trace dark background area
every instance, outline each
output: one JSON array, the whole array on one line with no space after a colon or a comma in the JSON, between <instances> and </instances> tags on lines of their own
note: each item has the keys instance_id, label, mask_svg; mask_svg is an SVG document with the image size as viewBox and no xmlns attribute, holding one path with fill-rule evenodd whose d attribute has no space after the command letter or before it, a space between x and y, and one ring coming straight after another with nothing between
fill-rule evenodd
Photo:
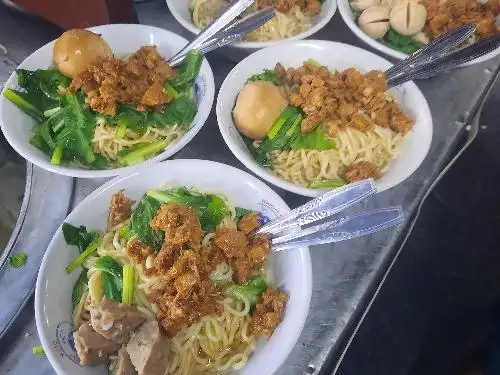
<instances>
[{"instance_id":1,"label":"dark background area","mask_svg":"<svg viewBox=\"0 0 500 375\"><path fill-rule=\"evenodd\" d=\"M500 83L497 82L481 116L479 133L473 144L452 168L426 201L416 225L398 260L347 353L337 373L343 375L378 374L403 375L460 375L482 373L471 372L484 355L486 342L500 302L500 192L498 173L500 169Z\"/></svg>"}]
</instances>

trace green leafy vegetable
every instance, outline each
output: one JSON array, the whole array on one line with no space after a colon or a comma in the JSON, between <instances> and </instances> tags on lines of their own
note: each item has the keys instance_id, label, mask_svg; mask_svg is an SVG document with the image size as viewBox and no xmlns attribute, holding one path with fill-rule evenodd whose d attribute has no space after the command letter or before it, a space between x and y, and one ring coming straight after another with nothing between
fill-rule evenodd
<instances>
[{"instance_id":1,"label":"green leafy vegetable","mask_svg":"<svg viewBox=\"0 0 500 375\"><path fill-rule=\"evenodd\" d=\"M313 130L307 133L303 134L299 132L297 136L294 141L290 145L292 149L305 149L322 150L335 149L336 147L335 143L332 139L328 138L324 131L323 126L319 125Z\"/></svg>"},{"instance_id":2,"label":"green leafy vegetable","mask_svg":"<svg viewBox=\"0 0 500 375\"><path fill-rule=\"evenodd\" d=\"M102 276L104 288L104 294L107 298L116 302L122 302L123 276L123 266L116 261L113 257L109 256L102 256L97 259L94 265L95 268L102 271Z\"/></svg>"},{"instance_id":3,"label":"green leafy vegetable","mask_svg":"<svg viewBox=\"0 0 500 375\"><path fill-rule=\"evenodd\" d=\"M113 126L116 125L117 127L117 133L119 128L129 129L139 134L145 133L148 127L148 112L142 112L138 111L135 107L128 105L121 105L118 109L117 114L113 117L110 116L106 117L104 121L108 124Z\"/></svg>"},{"instance_id":4,"label":"green leafy vegetable","mask_svg":"<svg viewBox=\"0 0 500 375\"><path fill-rule=\"evenodd\" d=\"M87 271L83 270L80 275L75 284L73 288L72 295L72 310L73 308L73 311L80 301L84 293L88 292L88 284Z\"/></svg>"},{"instance_id":5,"label":"green leafy vegetable","mask_svg":"<svg viewBox=\"0 0 500 375\"><path fill-rule=\"evenodd\" d=\"M175 99L176 98L180 96L180 93L175 89L170 81L166 81L164 85L164 87L165 91Z\"/></svg>"},{"instance_id":6,"label":"green leafy vegetable","mask_svg":"<svg viewBox=\"0 0 500 375\"><path fill-rule=\"evenodd\" d=\"M251 307L255 306L259 301L262 294L267 288L267 284L264 278L260 276L254 276L249 280L241 285L233 284L227 288L224 292L225 296L237 299L243 302L247 299L250 303Z\"/></svg>"},{"instance_id":7,"label":"green leafy vegetable","mask_svg":"<svg viewBox=\"0 0 500 375\"><path fill-rule=\"evenodd\" d=\"M39 91L47 97L53 100L58 100L60 96L61 88L65 88L69 86L71 82L70 78L64 76L55 69L45 69L47 70L40 69L32 71L21 69L16 70L19 86L29 92Z\"/></svg>"},{"instance_id":8,"label":"green leafy vegetable","mask_svg":"<svg viewBox=\"0 0 500 375\"><path fill-rule=\"evenodd\" d=\"M223 200L219 197L215 195L197 193L190 191L184 187L162 191L156 190L150 190L146 193L147 197L154 199L161 203L165 203L169 202L182 204L190 207L199 215L202 228L206 231L209 231L215 228L223 219L227 214L227 209Z\"/></svg>"},{"instance_id":9,"label":"green leafy vegetable","mask_svg":"<svg viewBox=\"0 0 500 375\"><path fill-rule=\"evenodd\" d=\"M13 268L18 268L23 267L26 263L28 258L26 253L22 251L20 251L15 254L10 256L9 257L9 266Z\"/></svg>"},{"instance_id":10,"label":"green leafy vegetable","mask_svg":"<svg viewBox=\"0 0 500 375\"><path fill-rule=\"evenodd\" d=\"M132 265L123 265L123 285L122 298L122 302L126 304L132 304L134 299L135 281L135 271Z\"/></svg>"},{"instance_id":11,"label":"green leafy vegetable","mask_svg":"<svg viewBox=\"0 0 500 375\"><path fill-rule=\"evenodd\" d=\"M255 74L251 76L251 77L247 79L246 83L258 81L267 81L272 83L277 86L281 85L280 84L280 81L278 76L274 70L268 69L264 69L261 73Z\"/></svg>"},{"instance_id":12,"label":"green leafy vegetable","mask_svg":"<svg viewBox=\"0 0 500 375\"><path fill-rule=\"evenodd\" d=\"M43 121L44 119L43 112L30 102L30 98L26 95L28 94L8 88L3 92L3 96L23 111L37 121Z\"/></svg>"},{"instance_id":13,"label":"green leafy vegetable","mask_svg":"<svg viewBox=\"0 0 500 375\"><path fill-rule=\"evenodd\" d=\"M119 151L117 155L118 157L118 161L121 165L128 166L140 163L162 151L168 146L166 140L159 140L151 142L142 144Z\"/></svg>"},{"instance_id":14,"label":"green leafy vegetable","mask_svg":"<svg viewBox=\"0 0 500 375\"><path fill-rule=\"evenodd\" d=\"M85 261L86 258L96 251L100 243L100 238L98 238L90 243L86 249L72 262L66 267L66 271L68 274L72 272Z\"/></svg>"},{"instance_id":15,"label":"green leafy vegetable","mask_svg":"<svg viewBox=\"0 0 500 375\"><path fill-rule=\"evenodd\" d=\"M305 63L308 64L316 66L321 66L321 64L315 60L311 58L307 60L306 59Z\"/></svg>"},{"instance_id":16,"label":"green leafy vegetable","mask_svg":"<svg viewBox=\"0 0 500 375\"><path fill-rule=\"evenodd\" d=\"M89 111L84 107L79 98L75 95L67 93L61 98L61 106L64 110L64 123L56 137L56 143L72 156L77 158L84 163L90 164L95 161L95 156L92 151L91 144L91 140L94 134L95 127L95 123Z\"/></svg>"},{"instance_id":17,"label":"green leafy vegetable","mask_svg":"<svg viewBox=\"0 0 500 375\"><path fill-rule=\"evenodd\" d=\"M195 50L192 50L187 53L186 57L181 64L178 72L177 76L170 80L169 81L172 87L179 92L183 92L189 90L193 84L200 70L203 59L203 55L199 52Z\"/></svg>"},{"instance_id":18,"label":"green leafy vegetable","mask_svg":"<svg viewBox=\"0 0 500 375\"><path fill-rule=\"evenodd\" d=\"M162 231L155 231L151 229L150 223L155 216L157 211L161 207L161 202L146 195L138 204L136 208L134 209L129 223L129 227L127 235L128 239L136 237L143 243L151 248L155 251L159 251L164 241L164 235Z\"/></svg>"},{"instance_id":19,"label":"green leafy vegetable","mask_svg":"<svg viewBox=\"0 0 500 375\"><path fill-rule=\"evenodd\" d=\"M103 282L103 289L105 297L110 300L117 302L121 302L121 279L119 284L117 284L117 279L108 273L102 273L101 275Z\"/></svg>"},{"instance_id":20,"label":"green leafy vegetable","mask_svg":"<svg viewBox=\"0 0 500 375\"><path fill-rule=\"evenodd\" d=\"M391 48L407 54L412 54L424 46L415 40L410 36L405 36L398 33L392 29L390 29L386 34L383 39Z\"/></svg>"},{"instance_id":21,"label":"green leafy vegetable","mask_svg":"<svg viewBox=\"0 0 500 375\"><path fill-rule=\"evenodd\" d=\"M32 348L32 354L35 355L42 355L44 354L44 350L42 345L38 345L40 346L36 346Z\"/></svg>"},{"instance_id":22,"label":"green leafy vegetable","mask_svg":"<svg viewBox=\"0 0 500 375\"><path fill-rule=\"evenodd\" d=\"M62 228L63 235L65 240L68 245L73 245L79 248L80 253L84 251L92 242L99 238L99 233L97 232L87 231L85 226L76 227L72 225L67 223L63 223Z\"/></svg>"},{"instance_id":23,"label":"green leafy vegetable","mask_svg":"<svg viewBox=\"0 0 500 375\"><path fill-rule=\"evenodd\" d=\"M197 112L197 108L192 99L185 95L181 95L174 99L160 112L148 112L148 124L160 128L176 125L183 127L188 127L192 122Z\"/></svg>"},{"instance_id":24,"label":"green leafy vegetable","mask_svg":"<svg viewBox=\"0 0 500 375\"><path fill-rule=\"evenodd\" d=\"M314 181L309 184L309 188L315 189L318 188L336 188L341 187L347 184L344 180L328 179L324 179L326 180L322 180Z\"/></svg>"},{"instance_id":25,"label":"green leafy vegetable","mask_svg":"<svg viewBox=\"0 0 500 375\"><path fill-rule=\"evenodd\" d=\"M238 207L236 207L235 210L235 219L237 222L242 218L245 216L246 216L253 212L244 208Z\"/></svg>"}]
</instances>

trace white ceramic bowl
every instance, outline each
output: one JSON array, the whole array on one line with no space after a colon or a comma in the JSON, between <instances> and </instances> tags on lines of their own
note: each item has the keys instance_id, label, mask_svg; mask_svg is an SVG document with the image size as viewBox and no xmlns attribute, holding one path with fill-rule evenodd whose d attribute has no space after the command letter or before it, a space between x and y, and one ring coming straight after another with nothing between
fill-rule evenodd
<instances>
[{"instance_id":1,"label":"white ceramic bowl","mask_svg":"<svg viewBox=\"0 0 500 375\"><path fill-rule=\"evenodd\" d=\"M298 67L306 60L310 58L332 69L342 70L354 67L365 73L371 70L385 70L391 66L390 62L372 53L356 47L336 42L308 40L279 45L258 51L240 62L228 75L222 85L217 98L216 110L219 128L226 143L237 158L248 168L260 177L281 188L298 194L312 197L318 195L323 191L298 186L275 175L260 165L253 159L233 121L232 112L236 98L248 77L267 68L272 70L277 62L286 67ZM376 183L379 192L391 188L404 180L412 174L423 161L430 147L433 132L432 117L426 99L414 83L410 82L391 90L398 102L415 121L414 129L405 139L400 155L395 159L389 169Z\"/></svg>"},{"instance_id":2,"label":"white ceramic bowl","mask_svg":"<svg viewBox=\"0 0 500 375\"><path fill-rule=\"evenodd\" d=\"M408 57L408 55L393 49L375 39L372 38L362 31L356 23L355 20L355 16L353 11L349 4L349 0L338 0L338 4L339 12L344 21L354 34L360 39L371 47L382 53L397 59L402 60ZM481 57L462 65L462 67L483 62L492 58L500 54L500 48L499 48Z\"/></svg>"},{"instance_id":3,"label":"white ceramic bowl","mask_svg":"<svg viewBox=\"0 0 500 375\"><path fill-rule=\"evenodd\" d=\"M236 168L215 162L196 160L173 160L150 166L128 176L115 178L92 193L77 206L65 221L75 225L84 225L91 229L105 230L108 205L112 194L123 188L128 197L139 200L148 189L166 186L195 186L201 191L223 194L238 206L258 210L271 219L289 211L288 206L273 190L256 178ZM36 285L35 300L35 311L38 333L46 355L58 375L107 375L106 366L94 367L83 367L79 365L72 342L71 295L74 284L80 272L66 273L65 266L78 256L78 249L66 244L60 227L49 245L42 262ZM307 247L272 254L270 261L272 283L289 294L290 298L286 307L284 320L278 327L267 344L259 346L240 374L247 375L259 374L264 375L271 375L285 360L297 341L306 319L308 312L312 288L310 255Z\"/></svg>"},{"instance_id":4,"label":"white ceramic bowl","mask_svg":"<svg viewBox=\"0 0 500 375\"><path fill-rule=\"evenodd\" d=\"M52 165L49 156L33 146L29 143L35 121L1 95L0 100L0 127L9 144L23 157L35 165L52 172L73 177L94 178L112 177L121 174L131 173L141 165L154 163L168 158L184 147L199 131L208 117L212 107L215 93L215 86L213 74L209 63L204 59L200 72L195 82L198 106L198 111L187 133L175 143L168 146L163 152L141 164L128 167L104 170L90 170L67 165ZM142 46L150 44L156 45L159 52L162 56L167 58L173 55L187 44L187 40L171 32L158 28L146 25L128 24L114 24L88 28L93 32L101 34L110 46L113 52L118 55L132 54ZM25 69L45 69L52 65L52 52L54 40L34 52L20 64L18 68ZM4 88L17 88L17 76L14 72L6 83Z\"/></svg>"},{"instance_id":5,"label":"white ceramic bowl","mask_svg":"<svg viewBox=\"0 0 500 375\"><path fill-rule=\"evenodd\" d=\"M337 0L326 0L322 5L321 13L314 17L311 27L305 32L287 39L286 41L302 40L313 35L323 28L333 17L337 8ZM277 41L255 42L240 41L234 43L223 49L227 57L237 61L260 49L275 45L283 42L282 39ZM166 0L169 9L176 20L185 28L194 34L197 34L201 31L192 22L191 14L188 8L189 0Z\"/></svg>"}]
</instances>

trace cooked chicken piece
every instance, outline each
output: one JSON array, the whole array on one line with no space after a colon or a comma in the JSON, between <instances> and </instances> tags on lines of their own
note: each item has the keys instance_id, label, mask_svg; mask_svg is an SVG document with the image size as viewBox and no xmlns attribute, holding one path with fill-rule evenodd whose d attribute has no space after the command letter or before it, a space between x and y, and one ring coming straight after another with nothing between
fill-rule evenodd
<instances>
[{"instance_id":1,"label":"cooked chicken piece","mask_svg":"<svg viewBox=\"0 0 500 375\"><path fill-rule=\"evenodd\" d=\"M178 245L187 245L192 249L199 249L201 245L202 230L198 216L194 210L184 205L173 203L166 203L161 206L156 215L151 222L151 228L154 230L162 230L165 234L165 241L171 244Z\"/></svg>"},{"instance_id":2,"label":"cooked chicken piece","mask_svg":"<svg viewBox=\"0 0 500 375\"><path fill-rule=\"evenodd\" d=\"M255 212L253 212L245 216L240 219L237 225L238 226L238 230L242 231L245 235L247 235L259 228L261 224L261 220L259 215Z\"/></svg>"},{"instance_id":3,"label":"cooked chicken piece","mask_svg":"<svg viewBox=\"0 0 500 375\"><path fill-rule=\"evenodd\" d=\"M192 250L186 250L181 252L179 257L175 261L171 268L169 268L166 274L167 279L171 280L181 276L184 272L189 272L197 274L199 273L199 269L198 265L200 258L199 254Z\"/></svg>"},{"instance_id":4,"label":"cooked chicken piece","mask_svg":"<svg viewBox=\"0 0 500 375\"><path fill-rule=\"evenodd\" d=\"M261 295L261 302L257 304L251 318L251 327L253 332L264 337L264 338L269 339L277 325L283 320L284 310L288 297L286 293L273 289L269 288Z\"/></svg>"},{"instance_id":5,"label":"cooked chicken piece","mask_svg":"<svg viewBox=\"0 0 500 375\"><path fill-rule=\"evenodd\" d=\"M141 263L147 259L149 255L154 254L153 250L148 246L144 244L137 238L134 238L127 242L125 249L126 254L136 263Z\"/></svg>"},{"instance_id":6,"label":"cooked chicken piece","mask_svg":"<svg viewBox=\"0 0 500 375\"><path fill-rule=\"evenodd\" d=\"M251 239L249 249L247 254L249 261L252 266L259 266L264 264L270 252L270 244L268 236L261 234L257 234L259 235L254 235Z\"/></svg>"},{"instance_id":7,"label":"cooked chicken piece","mask_svg":"<svg viewBox=\"0 0 500 375\"><path fill-rule=\"evenodd\" d=\"M412 129L414 124L412 120L402 111L398 107L393 106L391 120L390 125L391 129L396 132L405 134Z\"/></svg>"},{"instance_id":8,"label":"cooked chicken piece","mask_svg":"<svg viewBox=\"0 0 500 375\"><path fill-rule=\"evenodd\" d=\"M131 217L132 213L132 201L128 198L121 191L112 195L110 206L108 214L108 223L107 221L108 230L125 221Z\"/></svg>"},{"instance_id":9,"label":"cooked chicken piece","mask_svg":"<svg viewBox=\"0 0 500 375\"><path fill-rule=\"evenodd\" d=\"M232 261L233 271L234 271L233 278L236 283L241 284L249 280L251 276L252 272L252 268L249 260L245 257L241 258L237 258Z\"/></svg>"},{"instance_id":10,"label":"cooked chicken piece","mask_svg":"<svg viewBox=\"0 0 500 375\"><path fill-rule=\"evenodd\" d=\"M363 180L368 178L372 178L376 179L380 176L380 172L377 166L370 162L364 161L363 162L353 163L348 169L345 175L346 180L350 183Z\"/></svg>"},{"instance_id":11,"label":"cooked chicken piece","mask_svg":"<svg viewBox=\"0 0 500 375\"><path fill-rule=\"evenodd\" d=\"M126 347L128 353L131 361L139 375L164 375L168 366L169 342L167 338L161 333L158 324L155 320L149 320L133 333Z\"/></svg>"},{"instance_id":12,"label":"cooked chicken piece","mask_svg":"<svg viewBox=\"0 0 500 375\"><path fill-rule=\"evenodd\" d=\"M351 121L347 125L351 127L362 132L366 132L373 129L373 125L369 118L365 115L360 113L356 113L351 117Z\"/></svg>"},{"instance_id":13,"label":"cooked chicken piece","mask_svg":"<svg viewBox=\"0 0 500 375\"><path fill-rule=\"evenodd\" d=\"M174 263L180 254L181 250L181 246L170 244L165 242L160 250L156 256L154 260L154 265L157 270L161 273L167 272L168 270Z\"/></svg>"},{"instance_id":14,"label":"cooked chicken piece","mask_svg":"<svg viewBox=\"0 0 500 375\"><path fill-rule=\"evenodd\" d=\"M116 365L111 372L110 375L136 375L137 372L131 362L129 355L126 350L125 345L118 351L118 359Z\"/></svg>"},{"instance_id":15,"label":"cooked chicken piece","mask_svg":"<svg viewBox=\"0 0 500 375\"><path fill-rule=\"evenodd\" d=\"M73 333L73 336L76 350L81 364L85 366L93 366L102 363L107 360L109 354L115 352L120 348L120 344L106 338L97 333L88 322L81 325L78 330Z\"/></svg>"},{"instance_id":16,"label":"cooked chicken piece","mask_svg":"<svg viewBox=\"0 0 500 375\"><path fill-rule=\"evenodd\" d=\"M176 298L184 298L188 297L194 286L199 283L200 279L198 274L193 272L186 272L175 279L174 284L177 291L177 295Z\"/></svg>"},{"instance_id":17,"label":"cooked chicken piece","mask_svg":"<svg viewBox=\"0 0 500 375\"><path fill-rule=\"evenodd\" d=\"M135 307L129 305L110 301L105 298L101 302L96 305L90 307L91 324L95 331L104 337L120 344L126 343L130 337L130 333L146 320L145 316Z\"/></svg>"},{"instance_id":18,"label":"cooked chicken piece","mask_svg":"<svg viewBox=\"0 0 500 375\"><path fill-rule=\"evenodd\" d=\"M227 258L241 258L245 256L246 250L248 243L247 239L244 233L234 229L224 228L216 231L214 239L214 244L220 249L221 249Z\"/></svg>"}]
</instances>

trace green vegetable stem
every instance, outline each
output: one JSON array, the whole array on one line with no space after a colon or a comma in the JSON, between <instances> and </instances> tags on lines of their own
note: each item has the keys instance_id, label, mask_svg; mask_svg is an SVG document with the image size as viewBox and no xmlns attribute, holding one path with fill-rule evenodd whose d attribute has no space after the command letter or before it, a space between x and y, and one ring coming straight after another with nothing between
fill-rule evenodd
<instances>
[{"instance_id":1,"label":"green vegetable stem","mask_svg":"<svg viewBox=\"0 0 500 375\"><path fill-rule=\"evenodd\" d=\"M135 281L135 271L132 265L123 265L123 285L122 298L122 302L126 304L132 304L134 299Z\"/></svg>"},{"instance_id":2,"label":"green vegetable stem","mask_svg":"<svg viewBox=\"0 0 500 375\"><path fill-rule=\"evenodd\" d=\"M315 189L324 188L338 188L343 186L347 184L344 180L326 179L322 180L320 180L314 181L309 184L309 188Z\"/></svg>"},{"instance_id":3,"label":"green vegetable stem","mask_svg":"<svg viewBox=\"0 0 500 375\"><path fill-rule=\"evenodd\" d=\"M87 270L83 270L80 275L75 284L73 288L72 295L72 307L73 311L76 306L77 306L81 299L84 293L85 293L89 290L88 285Z\"/></svg>"},{"instance_id":4,"label":"green vegetable stem","mask_svg":"<svg viewBox=\"0 0 500 375\"><path fill-rule=\"evenodd\" d=\"M72 262L66 267L66 271L68 274L72 272L85 261L86 258L96 251L100 243L100 238L91 242L85 250Z\"/></svg>"},{"instance_id":5,"label":"green vegetable stem","mask_svg":"<svg viewBox=\"0 0 500 375\"><path fill-rule=\"evenodd\" d=\"M121 165L128 166L143 162L148 158L153 156L162 151L167 147L167 142L164 140L158 140L133 147L121 150L118 154L118 160Z\"/></svg>"}]
</instances>

